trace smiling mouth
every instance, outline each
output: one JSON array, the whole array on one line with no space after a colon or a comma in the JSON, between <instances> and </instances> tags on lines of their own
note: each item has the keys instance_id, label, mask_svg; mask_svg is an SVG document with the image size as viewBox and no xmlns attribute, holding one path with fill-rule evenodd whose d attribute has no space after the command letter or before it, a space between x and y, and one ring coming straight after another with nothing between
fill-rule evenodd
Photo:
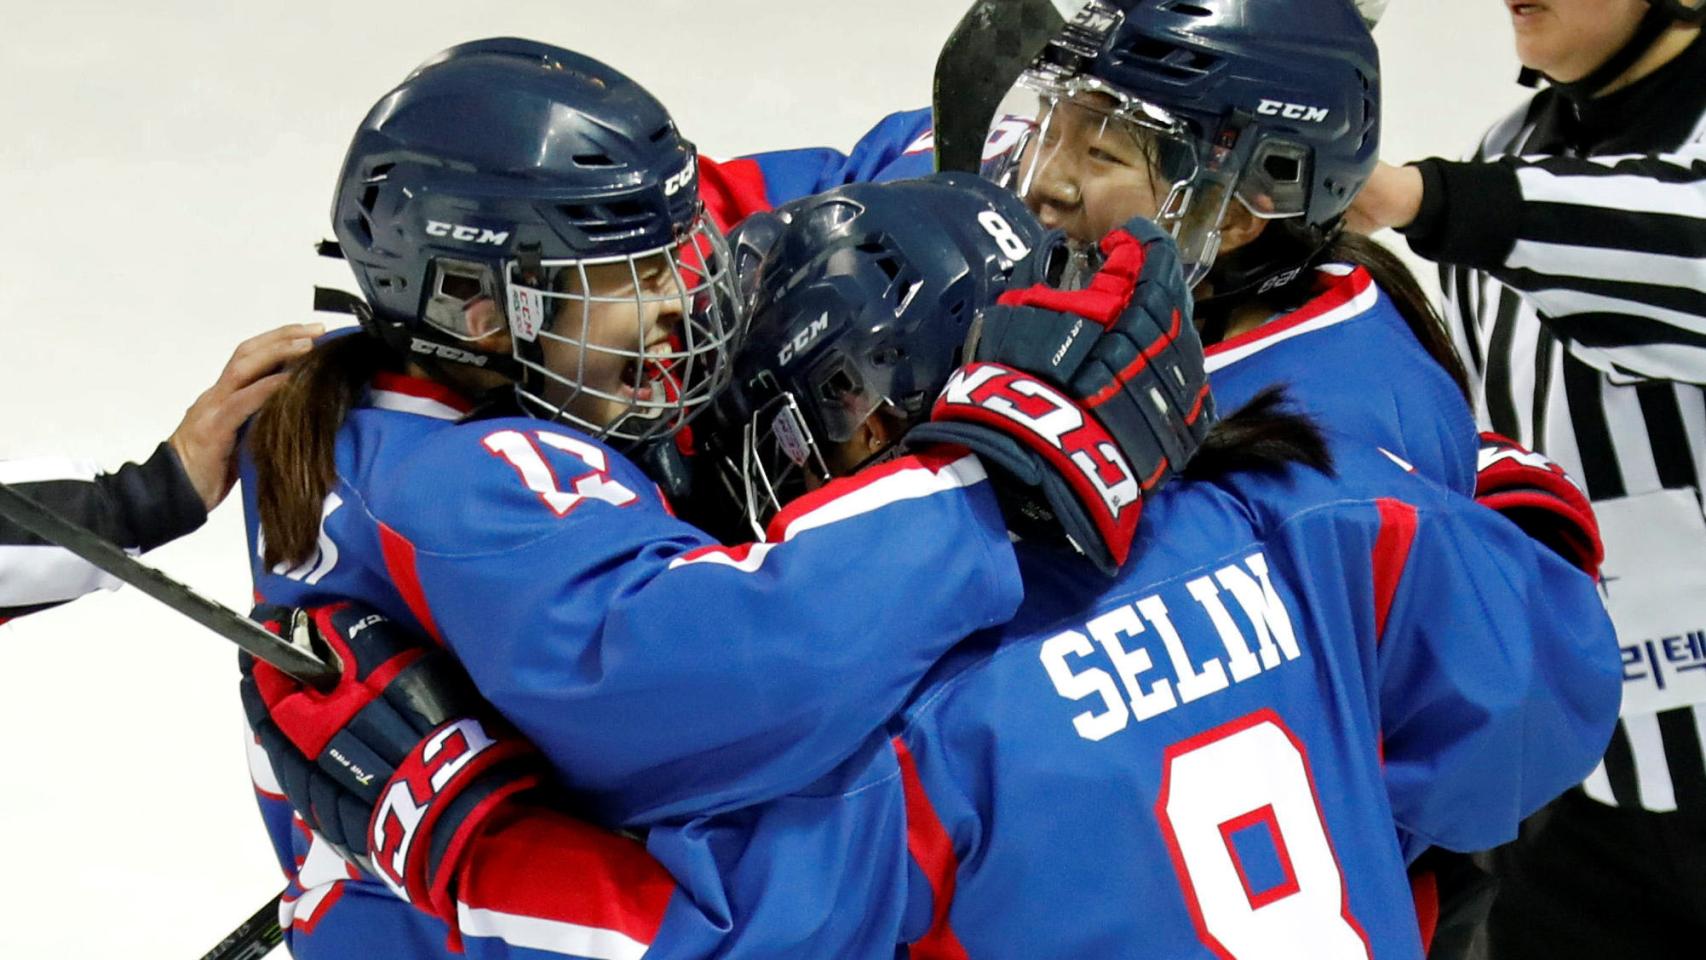
<instances>
[{"instance_id":1,"label":"smiling mouth","mask_svg":"<svg viewBox=\"0 0 1706 960\"><path fill-rule=\"evenodd\" d=\"M645 355L631 358L624 364L622 371L622 385L618 393L629 402L648 403L660 403L670 398L669 385L673 379L668 360L660 360L657 351L667 353L671 349L668 342L648 346Z\"/></svg>"}]
</instances>

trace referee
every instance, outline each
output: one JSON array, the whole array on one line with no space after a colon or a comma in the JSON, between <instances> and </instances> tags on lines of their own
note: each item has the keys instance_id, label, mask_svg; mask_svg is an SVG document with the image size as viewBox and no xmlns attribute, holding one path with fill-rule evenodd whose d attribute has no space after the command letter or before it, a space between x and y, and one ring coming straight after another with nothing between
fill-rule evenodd
<instances>
[{"instance_id":1,"label":"referee","mask_svg":"<svg viewBox=\"0 0 1706 960\"><path fill-rule=\"evenodd\" d=\"M235 450L239 428L284 381L280 366L305 354L324 327L318 323L286 325L240 343L216 382L195 400L172 435L142 464L127 464L110 474L98 473L92 465L60 459L0 460L0 481L129 551L143 552L196 530L231 489L235 479ZM0 624L96 590L117 588L119 582L62 549L0 519Z\"/></svg>"},{"instance_id":2,"label":"referee","mask_svg":"<svg viewBox=\"0 0 1706 960\"><path fill-rule=\"evenodd\" d=\"M1352 211L1358 228L1398 227L1417 254L1438 262L1454 337L1471 366L1482 424L1545 453L1583 480L1599 517L1606 546L1604 592L1619 634L1625 668L1623 716L1601 765L1584 784L1528 824L1521 839L1495 855L1501 883L1487 930L1492 958L1700 957L1706 954L1706 523L1701 483L1706 474L1706 75L1706 42L1699 41L1706 0L1507 0L1526 76L1549 82L1524 108L1491 129L1469 162L1430 159L1402 168L1381 166Z\"/></svg>"}]
</instances>

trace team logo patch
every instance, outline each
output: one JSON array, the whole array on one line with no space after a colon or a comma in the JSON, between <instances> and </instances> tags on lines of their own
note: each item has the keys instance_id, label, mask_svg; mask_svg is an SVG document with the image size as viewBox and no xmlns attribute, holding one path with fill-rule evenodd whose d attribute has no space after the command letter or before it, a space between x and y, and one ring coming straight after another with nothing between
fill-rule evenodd
<instances>
[{"instance_id":1,"label":"team logo patch","mask_svg":"<svg viewBox=\"0 0 1706 960\"><path fill-rule=\"evenodd\" d=\"M527 342L534 342L544 325L545 315L544 295L540 290L512 283L508 285L508 317L512 333L517 339Z\"/></svg>"}]
</instances>

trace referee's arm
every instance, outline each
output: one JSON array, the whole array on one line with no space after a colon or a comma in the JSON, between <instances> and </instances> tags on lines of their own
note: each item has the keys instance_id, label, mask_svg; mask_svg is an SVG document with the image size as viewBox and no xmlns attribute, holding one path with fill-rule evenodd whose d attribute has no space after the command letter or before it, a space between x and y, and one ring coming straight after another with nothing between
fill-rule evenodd
<instances>
[{"instance_id":1,"label":"referee's arm","mask_svg":"<svg viewBox=\"0 0 1706 960\"><path fill-rule=\"evenodd\" d=\"M64 460L46 459L0 462L0 479L26 496L131 552L145 551L198 529L207 519L207 507L170 445L164 442L146 462L127 465L110 474L97 473L91 465ZM119 582L71 554L0 518L0 623L102 589L115 589Z\"/></svg>"},{"instance_id":2,"label":"referee's arm","mask_svg":"<svg viewBox=\"0 0 1706 960\"><path fill-rule=\"evenodd\" d=\"M1415 164L1424 181L1420 212L1404 232L1417 254L1438 262L1484 270L1530 299L1544 321L1584 363L1616 375L1706 383L1706 144L1695 143L1676 154L1593 157L1506 157L1490 161L1453 162L1431 158Z\"/></svg>"},{"instance_id":3,"label":"referee's arm","mask_svg":"<svg viewBox=\"0 0 1706 960\"><path fill-rule=\"evenodd\" d=\"M324 330L323 324L289 324L247 339L239 345L213 385L197 398L167 441L146 461L103 475L91 465L56 459L0 461L0 481L128 551L143 552L198 529L235 483L235 448L239 429L286 380L283 364L307 354ZM119 583L88 563L0 519L0 623Z\"/></svg>"}]
</instances>

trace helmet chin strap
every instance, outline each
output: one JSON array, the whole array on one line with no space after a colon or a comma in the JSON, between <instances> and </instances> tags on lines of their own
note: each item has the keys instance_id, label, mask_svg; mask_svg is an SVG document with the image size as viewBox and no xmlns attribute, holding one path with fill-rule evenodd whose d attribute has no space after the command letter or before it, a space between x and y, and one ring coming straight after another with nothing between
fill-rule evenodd
<instances>
[{"instance_id":1,"label":"helmet chin strap","mask_svg":"<svg viewBox=\"0 0 1706 960\"><path fill-rule=\"evenodd\" d=\"M1613 82L1645 55L1673 24L1679 21L1699 22L1706 13L1706 5L1686 16L1675 9L1681 4L1671 5L1661 0L1649 0L1650 8L1627 43L1591 73L1579 80L1568 83L1559 82L1540 71L1525 67L1519 76L1519 84L1533 88L1543 79L1563 96L1575 101L1586 101Z\"/></svg>"},{"instance_id":2,"label":"helmet chin strap","mask_svg":"<svg viewBox=\"0 0 1706 960\"><path fill-rule=\"evenodd\" d=\"M1199 320L1199 334L1206 346L1224 339L1233 308L1253 297L1277 295L1277 299L1287 299L1293 288L1313 282L1312 266L1342 230L1342 219L1327 229L1319 229L1288 220L1270 222L1268 229L1246 245L1217 257L1205 281L1212 293L1196 301L1195 312Z\"/></svg>"}]
</instances>

